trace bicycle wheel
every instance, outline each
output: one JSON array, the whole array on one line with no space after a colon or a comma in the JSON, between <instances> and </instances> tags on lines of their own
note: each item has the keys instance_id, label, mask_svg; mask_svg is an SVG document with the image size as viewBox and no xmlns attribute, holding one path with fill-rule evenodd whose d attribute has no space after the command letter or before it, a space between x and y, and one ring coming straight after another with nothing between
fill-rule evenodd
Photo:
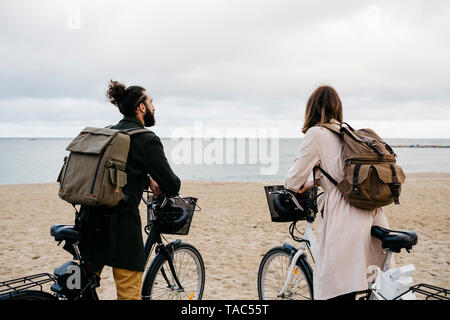
<instances>
[{"instance_id":1,"label":"bicycle wheel","mask_svg":"<svg viewBox=\"0 0 450 320\"><path fill-rule=\"evenodd\" d=\"M200 300L203 294L205 278L205 270L202 258L198 250L190 244L185 243L181 243L174 249L173 258L174 269L182 287L181 290L177 285L170 269L167 257L163 254L159 254L154 258L155 260L151 265L147 275L145 277L142 292L142 299L163 300Z\"/></svg>"},{"instance_id":2,"label":"bicycle wheel","mask_svg":"<svg viewBox=\"0 0 450 320\"><path fill-rule=\"evenodd\" d=\"M57 298L53 295L49 293L41 291L33 290L27 290L23 291L11 294L9 297L5 297L5 300L57 300Z\"/></svg>"},{"instance_id":3,"label":"bicycle wheel","mask_svg":"<svg viewBox=\"0 0 450 320\"><path fill-rule=\"evenodd\" d=\"M266 253L261 262L258 274L258 294L260 300L275 300L279 299L302 300L313 300L313 292L312 271L305 257L301 255L297 261L293 276L283 297L280 297L279 294L286 280L290 265L291 259L291 251L284 247L280 246L271 249Z\"/></svg>"}]
</instances>

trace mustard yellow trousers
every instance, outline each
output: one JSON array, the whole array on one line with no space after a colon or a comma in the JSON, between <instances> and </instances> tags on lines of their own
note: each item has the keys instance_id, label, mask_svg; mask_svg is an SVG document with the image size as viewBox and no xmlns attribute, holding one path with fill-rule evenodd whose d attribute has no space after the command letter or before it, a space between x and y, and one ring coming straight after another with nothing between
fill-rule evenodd
<instances>
[{"instance_id":1,"label":"mustard yellow trousers","mask_svg":"<svg viewBox=\"0 0 450 320\"><path fill-rule=\"evenodd\" d=\"M141 300L141 296L142 276L144 272L112 267L113 274L116 286L117 296L117 300ZM94 267L91 265L89 265L89 269L100 277L104 266Z\"/></svg>"}]
</instances>

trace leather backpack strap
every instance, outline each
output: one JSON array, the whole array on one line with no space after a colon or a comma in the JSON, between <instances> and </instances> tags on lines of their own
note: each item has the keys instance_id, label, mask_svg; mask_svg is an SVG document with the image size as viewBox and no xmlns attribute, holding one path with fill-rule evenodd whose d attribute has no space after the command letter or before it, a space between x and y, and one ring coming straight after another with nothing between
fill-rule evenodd
<instances>
[{"instance_id":1,"label":"leather backpack strap","mask_svg":"<svg viewBox=\"0 0 450 320\"><path fill-rule=\"evenodd\" d=\"M319 166L315 166L313 170L316 168L318 168L329 180L329 181L333 183L333 185L337 187L338 186L338 182L334 179L323 169Z\"/></svg>"},{"instance_id":2,"label":"leather backpack strap","mask_svg":"<svg viewBox=\"0 0 450 320\"><path fill-rule=\"evenodd\" d=\"M316 126L321 126L326 128L336 134L341 138L343 138L344 134L348 133L346 134L352 135L352 131L354 131L354 130L351 126L346 123L347 127L340 125L339 128L330 123L326 123L324 124L318 125ZM314 167L313 172L314 180L315 178L314 172L316 168L319 169L322 174L336 187L337 187L339 183L327 172L322 168L321 169L320 165ZM324 210L324 206L321 211L321 215L323 219Z\"/></svg>"},{"instance_id":3,"label":"leather backpack strap","mask_svg":"<svg viewBox=\"0 0 450 320\"><path fill-rule=\"evenodd\" d=\"M342 138L344 134L342 130L343 129L342 125L338 128L334 125L331 123L321 123L323 124L318 124L315 126L326 128L336 134L340 137ZM317 168L327 177L329 181L333 183L333 185L337 187L338 183L335 179L330 176L325 170L318 165L313 168L313 175L316 168Z\"/></svg>"},{"instance_id":4,"label":"leather backpack strap","mask_svg":"<svg viewBox=\"0 0 450 320\"><path fill-rule=\"evenodd\" d=\"M318 124L315 126L322 127L326 128L342 137L343 134L342 131L342 127L341 125L338 129L337 127L330 123L325 123L321 124Z\"/></svg>"},{"instance_id":5,"label":"leather backpack strap","mask_svg":"<svg viewBox=\"0 0 450 320\"><path fill-rule=\"evenodd\" d=\"M313 179L315 183L316 179L315 173L316 169L319 169L333 184L334 185L337 187L338 183L323 169L319 166L321 165L318 165L313 168ZM321 216L323 219L324 213L324 206L322 206L321 212Z\"/></svg>"}]
</instances>

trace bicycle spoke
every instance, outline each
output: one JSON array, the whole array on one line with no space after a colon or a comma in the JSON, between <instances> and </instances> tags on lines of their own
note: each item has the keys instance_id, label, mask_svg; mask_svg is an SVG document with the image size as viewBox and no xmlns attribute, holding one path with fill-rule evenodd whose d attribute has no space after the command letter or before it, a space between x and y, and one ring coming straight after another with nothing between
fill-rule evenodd
<instances>
[{"instance_id":1,"label":"bicycle spoke","mask_svg":"<svg viewBox=\"0 0 450 320\"><path fill-rule=\"evenodd\" d=\"M190 271L195 269L197 268L196 264L192 262L188 265L189 266L185 268L183 274L180 275L180 276L182 280L183 282L184 280L189 273L190 275Z\"/></svg>"},{"instance_id":2,"label":"bicycle spoke","mask_svg":"<svg viewBox=\"0 0 450 320\"><path fill-rule=\"evenodd\" d=\"M297 295L302 297L306 299L311 299L309 298L311 297L307 296L297 293L293 293L293 295Z\"/></svg>"},{"instance_id":3,"label":"bicycle spoke","mask_svg":"<svg viewBox=\"0 0 450 320\"><path fill-rule=\"evenodd\" d=\"M171 295L173 291L168 291L162 294L156 295L156 297L153 293L151 296L152 300L153 299L165 296L166 295Z\"/></svg>"}]
</instances>

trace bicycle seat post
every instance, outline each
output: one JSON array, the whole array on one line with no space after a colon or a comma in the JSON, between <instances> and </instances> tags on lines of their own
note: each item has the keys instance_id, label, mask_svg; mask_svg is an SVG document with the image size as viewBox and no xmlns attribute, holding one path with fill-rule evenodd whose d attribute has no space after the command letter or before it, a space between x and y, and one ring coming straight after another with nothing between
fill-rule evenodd
<instances>
[{"instance_id":1,"label":"bicycle seat post","mask_svg":"<svg viewBox=\"0 0 450 320\"><path fill-rule=\"evenodd\" d=\"M392 251L390 250L386 250L386 254L383 264L382 271L386 271L389 265L390 260L392 255Z\"/></svg>"}]
</instances>

